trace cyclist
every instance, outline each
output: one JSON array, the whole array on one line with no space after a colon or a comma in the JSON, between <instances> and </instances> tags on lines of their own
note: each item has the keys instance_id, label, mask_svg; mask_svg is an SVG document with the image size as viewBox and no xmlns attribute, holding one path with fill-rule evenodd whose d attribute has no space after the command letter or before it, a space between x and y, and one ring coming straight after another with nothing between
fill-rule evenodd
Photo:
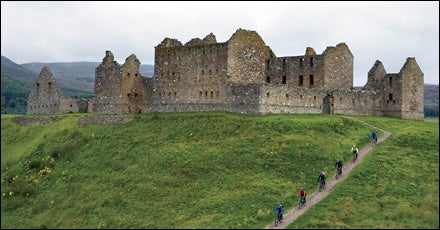
<instances>
[{"instance_id":1,"label":"cyclist","mask_svg":"<svg viewBox=\"0 0 440 230\"><path fill-rule=\"evenodd\" d=\"M341 160L339 159L338 159L335 164L335 168L336 166L338 170L338 174L341 174L342 172L342 168L343 164Z\"/></svg>"},{"instance_id":2,"label":"cyclist","mask_svg":"<svg viewBox=\"0 0 440 230\"><path fill-rule=\"evenodd\" d=\"M378 143L377 142L377 134L374 130L371 134L371 137L374 144Z\"/></svg>"},{"instance_id":3,"label":"cyclist","mask_svg":"<svg viewBox=\"0 0 440 230\"><path fill-rule=\"evenodd\" d=\"M300 198L300 200L304 200L303 204L304 202L304 204L306 203L306 199L307 193L305 189L306 188L301 187L299 191L298 190L298 195Z\"/></svg>"},{"instance_id":4,"label":"cyclist","mask_svg":"<svg viewBox=\"0 0 440 230\"><path fill-rule=\"evenodd\" d=\"M319 176L318 178L318 182L324 183L323 184L323 185L327 184L325 183L326 177L326 172L322 172Z\"/></svg>"},{"instance_id":5,"label":"cyclist","mask_svg":"<svg viewBox=\"0 0 440 230\"><path fill-rule=\"evenodd\" d=\"M284 209L281 203L273 210L273 213L277 215L278 216L279 216L280 223L283 219L283 213Z\"/></svg>"},{"instance_id":6,"label":"cyclist","mask_svg":"<svg viewBox=\"0 0 440 230\"><path fill-rule=\"evenodd\" d=\"M357 159L358 155L359 149L357 145L353 145L352 149L351 150L352 154L353 152L353 159Z\"/></svg>"}]
</instances>

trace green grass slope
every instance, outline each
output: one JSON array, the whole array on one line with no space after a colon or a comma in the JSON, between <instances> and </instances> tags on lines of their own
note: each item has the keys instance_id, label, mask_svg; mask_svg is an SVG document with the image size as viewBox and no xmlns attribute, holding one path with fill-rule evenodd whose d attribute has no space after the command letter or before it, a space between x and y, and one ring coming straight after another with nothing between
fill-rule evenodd
<instances>
[{"instance_id":1,"label":"green grass slope","mask_svg":"<svg viewBox=\"0 0 440 230\"><path fill-rule=\"evenodd\" d=\"M362 119L370 123L392 132L392 136L371 150L358 167L354 169L345 181L335 186L330 194L322 201L301 216L292 224L288 226L289 229L304 228L347 228L356 229L360 228L377 229L439 229L439 127L438 120L431 119L424 122L416 121L404 121L396 119L364 117Z\"/></svg>"},{"instance_id":2,"label":"green grass slope","mask_svg":"<svg viewBox=\"0 0 440 230\"><path fill-rule=\"evenodd\" d=\"M288 210L297 204L296 192L299 187L305 186L311 194L317 187L316 178L323 169L334 175L334 162L337 157L349 162L351 145L356 143L362 147L369 143L369 134L373 129L360 122L340 116L310 115L274 115L254 117L222 112L201 113L156 113L136 114L133 122L117 125L77 125L77 119L91 114L71 114L52 116L58 120L50 124L23 126L14 122L15 115L1 115L1 177L2 207L1 228L263 228L273 221L272 209L281 201ZM406 228L410 223L413 228L438 228L438 122L406 121L390 118L360 117L393 133L393 137L376 147L354 172L323 201L299 218L292 227L366 228L371 227ZM332 216L337 214L328 207L336 200L341 201L339 210L349 207L339 221ZM377 192L387 199L374 199ZM404 211L409 207L418 212Z\"/></svg>"}]
</instances>

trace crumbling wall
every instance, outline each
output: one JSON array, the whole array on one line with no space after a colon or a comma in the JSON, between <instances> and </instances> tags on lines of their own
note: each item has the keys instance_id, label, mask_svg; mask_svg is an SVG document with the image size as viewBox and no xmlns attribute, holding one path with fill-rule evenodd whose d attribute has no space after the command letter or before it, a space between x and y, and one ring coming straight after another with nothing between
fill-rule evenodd
<instances>
[{"instance_id":1,"label":"crumbling wall","mask_svg":"<svg viewBox=\"0 0 440 230\"><path fill-rule=\"evenodd\" d=\"M48 66L44 66L41 71L35 83L30 92L28 99L27 114L56 114L72 112L78 112L79 110L77 101L69 97L63 95L60 88L57 83L50 70Z\"/></svg>"}]
</instances>

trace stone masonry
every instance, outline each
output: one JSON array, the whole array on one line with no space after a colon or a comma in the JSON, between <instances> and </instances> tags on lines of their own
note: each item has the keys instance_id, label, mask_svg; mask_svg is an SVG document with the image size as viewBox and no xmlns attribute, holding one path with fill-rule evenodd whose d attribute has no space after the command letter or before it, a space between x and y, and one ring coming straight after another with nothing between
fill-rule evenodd
<instances>
[{"instance_id":1,"label":"stone masonry","mask_svg":"<svg viewBox=\"0 0 440 230\"><path fill-rule=\"evenodd\" d=\"M51 72L49 68L46 66L42 68L42 69L33 87L30 92L28 99L27 114L55 114L72 113L76 113L80 111L81 106L78 102L78 100L64 95L61 90Z\"/></svg>"},{"instance_id":2,"label":"stone masonry","mask_svg":"<svg viewBox=\"0 0 440 230\"><path fill-rule=\"evenodd\" d=\"M413 57L408 58L399 73L387 73L381 62L377 60L369 72L366 85L361 89L354 89L353 84L353 55L345 43L338 44L334 47L327 47L321 54L317 54L313 48L307 47L304 55L281 57L277 57L271 49L255 31L238 29L227 42L218 42L212 33L202 39L194 38L184 44L176 39L166 38L155 47L154 74L152 78L142 77L139 71L140 62L132 53L122 66L116 63L111 52L107 50L102 62L96 69L94 96L88 103L88 111L97 114L125 114L151 112L226 111L257 115L287 113L369 115L380 116L385 115L399 118L420 120L424 119L423 89L424 85L423 73ZM66 105L52 109L65 114ZM35 112L47 113L47 111L33 107ZM49 102L50 94L44 94Z\"/></svg>"}]
</instances>

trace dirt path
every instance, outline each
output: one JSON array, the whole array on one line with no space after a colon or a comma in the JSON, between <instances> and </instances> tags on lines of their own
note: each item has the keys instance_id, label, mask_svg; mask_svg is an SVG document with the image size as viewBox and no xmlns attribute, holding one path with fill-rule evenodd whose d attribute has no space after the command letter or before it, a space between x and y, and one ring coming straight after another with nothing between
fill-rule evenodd
<instances>
[{"instance_id":1,"label":"dirt path","mask_svg":"<svg viewBox=\"0 0 440 230\"><path fill-rule=\"evenodd\" d=\"M346 165L343 166L343 172L341 176L336 181L335 176L327 179L325 189L320 192L317 189L314 193L307 196L307 203L302 209L298 209L298 206L296 206L287 213L284 214L283 218L283 222L276 227L274 226L273 222L268 226L264 229L283 229L295 220L307 210L312 206L320 201L327 196L329 192L335 184L339 183L339 182L344 180L350 172L363 158L373 147L370 143L362 149L360 149L358 155L358 159L354 163L351 161ZM390 132L381 129L365 122L351 117L346 117L348 118L355 119L368 125L376 129L384 132L384 135L378 138L378 144L380 143L390 136L392 136Z\"/></svg>"}]
</instances>

